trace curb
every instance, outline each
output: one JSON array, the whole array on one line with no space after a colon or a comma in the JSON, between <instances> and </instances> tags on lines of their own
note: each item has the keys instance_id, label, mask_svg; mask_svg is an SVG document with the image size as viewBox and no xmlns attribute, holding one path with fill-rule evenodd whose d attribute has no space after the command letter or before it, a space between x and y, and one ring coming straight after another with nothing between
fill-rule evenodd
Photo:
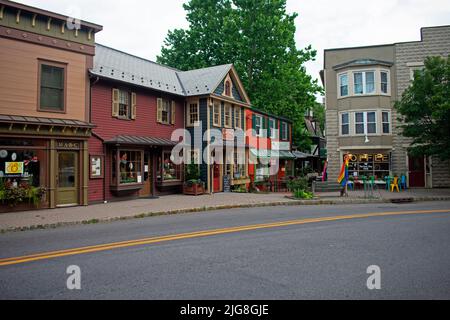
<instances>
[{"instance_id":1,"label":"curb","mask_svg":"<svg viewBox=\"0 0 450 320\"><path fill-rule=\"evenodd\" d=\"M207 212L230 209L267 207L288 206L302 206L333 205L358 204L392 203L392 199L374 198L376 199L350 199L346 198L342 199L322 199L309 200L295 200L271 202L262 203L246 204L208 206L186 209L180 209L168 211L159 211L143 213L129 216L88 220L69 222L63 222L51 224L36 225L21 227L14 227L0 230L0 234L15 232L20 232L36 230L56 229L56 228L72 226L96 224L147 218L159 216L163 216L193 213ZM450 201L450 197L446 196L440 197L420 197L414 198L412 202L441 201Z\"/></svg>"}]
</instances>

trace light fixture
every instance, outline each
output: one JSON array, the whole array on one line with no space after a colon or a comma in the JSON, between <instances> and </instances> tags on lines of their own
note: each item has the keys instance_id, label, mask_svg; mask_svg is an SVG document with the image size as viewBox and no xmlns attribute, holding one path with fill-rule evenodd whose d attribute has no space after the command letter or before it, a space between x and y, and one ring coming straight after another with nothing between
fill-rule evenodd
<instances>
[{"instance_id":1,"label":"light fixture","mask_svg":"<svg viewBox=\"0 0 450 320\"><path fill-rule=\"evenodd\" d=\"M365 142L366 144L370 143L370 141L368 137L368 135L366 135L365 138Z\"/></svg>"}]
</instances>

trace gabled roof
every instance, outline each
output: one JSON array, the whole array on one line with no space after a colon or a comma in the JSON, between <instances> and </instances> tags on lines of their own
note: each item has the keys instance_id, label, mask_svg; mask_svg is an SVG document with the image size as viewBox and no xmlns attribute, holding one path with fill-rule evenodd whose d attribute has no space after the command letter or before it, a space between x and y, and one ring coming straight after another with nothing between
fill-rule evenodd
<instances>
[{"instance_id":1,"label":"gabled roof","mask_svg":"<svg viewBox=\"0 0 450 320\"><path fill-rule=\"evenodd\" d=\"M177 72L178 75L187 96L195 96L200 95L209 94L213 93L218 86L220 82L224 79L232 67L231 63L226 65L223 65L201 69L199 69L183 72Z\"/></svg>"},{"instance_id":2,"label":"gabled roof","mask_svg":"<svg viewBox=\"0 0 450 320\"><path fill-rule=\"evenodd\" d=\"M213 94L216 89L230 71L241 86L240 81L232 64L221 65L207 68L186 71L182 71L135 56L123 52L109 47L97 44L96 47L96 54L94 58L94 67L89 72L95 76L151 89L181 96L188 97ZM244 91L244 96L247 102L248 100L247 96Z\"/></svg>"}]
</instances>

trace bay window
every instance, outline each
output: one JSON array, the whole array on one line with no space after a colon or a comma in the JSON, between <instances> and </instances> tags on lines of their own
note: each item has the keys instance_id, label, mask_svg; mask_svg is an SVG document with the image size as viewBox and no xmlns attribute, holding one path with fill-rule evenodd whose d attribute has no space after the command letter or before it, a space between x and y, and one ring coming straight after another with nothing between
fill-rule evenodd
<instances>
[{"instance_id":1,"label":"bay window","mask_svg":"<svg viewBox=\"0 0 450 320\"><path fill-rule=\"evenodd\" d=\"M357 112L359 113L355 113L355 133L358 134L365 134L364 114L363 112Z\"/></svg>"},{"instance_id":2,"label":"bay window","mask_svg":"<svg viewBox=\"0 0 450 320\"><path fill-rule=\"evenodd\" d=\"M356 112L355 115L355 133L358 134L375 134L377 133L377 129L376 112L372 111L370 112Z\"/></svg>"},{"instance_id":3,"label":"bay window","mask_svg":"<svg viewBox=\"0 0 450 320\"><path fill-rule=\"evenodd\" d=\"M342 97L348 96L349 94L348 79L348 75L346 74L341 74L339 77L340 95Z\"/></svg>"},{"instance_id":4,"label":"bay window","mask_svg":"<svg viewBox=\"0 0 450 320\"><path fill-rule=\"evenodd\" d=\"M349 115L348 113L344 113L342 114L341 115L341 134L344 135L349 135L350 124L349 120Z\"/></svg>"},{"instance_id":5,"label":"bay window","mask_svg":"<svg viewBox=\"0 0 450 320\"><path fill-rule=\"evenodd\" d=\"M375 93L375 72L371 71L366 71L364 72L355 72L354 75L354 94L357 95L368 94Z\"/></svg>"},{"instance_id":6,"label":"bay window","mask_svg":"<svg viewBox=\"0 0 450 320\"><path fill-rule=\"evenodd\" d=\"M390 134L391 131L390 126L390 112L382 112L382 120L383 134Z\"/></svg>"},{"instance_id":7,"label":"bay window","mask_svg":"<svg viewBox=\"0 0 450 320\"><path fill-rule=\"evenodd\" d=\"M384 94L388 94L388 88L389 84L388 77L388 73L383 71L380 73L381 85L381 92Z\"/></svg>"}]
</instances>

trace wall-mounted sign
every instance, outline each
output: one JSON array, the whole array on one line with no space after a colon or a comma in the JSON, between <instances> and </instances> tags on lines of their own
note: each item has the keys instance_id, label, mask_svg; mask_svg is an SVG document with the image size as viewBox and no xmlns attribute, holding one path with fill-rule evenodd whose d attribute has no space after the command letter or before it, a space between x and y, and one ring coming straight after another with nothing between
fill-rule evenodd
<instances>
[{"instance_id":1,"label":"wall-mounted sign","mask_svg":"<svg viewBox=\"0 0 450 320\"><path fill-rule=\"evenodd\" d=\"M6 162L5 165L5 173L8 174L23 174L24 170L24 163L22 162Z\"/></svg>"},{"instance_id":2,"label":"wall-mounted sign","mask_svg":"<svg viewBox=\"0 0 450 320\"><path fill-rule=\"evenodd\" d=\"M103 178L103 156L92 156L90 157L91 161L90 160L91 167L91 178L94 179Z\"/></svg>"},{"instance_id":3,"label":"wall-mounted sign","mask_svg":"<svg viewBox=\"0 0 450 320\"><path fill-rule=\"evenodd\" d=\"M75 141L57 141L57 148L60 149L67 149L76 150L80 149L80 143Z\"/></svg>"}]
</instances>

